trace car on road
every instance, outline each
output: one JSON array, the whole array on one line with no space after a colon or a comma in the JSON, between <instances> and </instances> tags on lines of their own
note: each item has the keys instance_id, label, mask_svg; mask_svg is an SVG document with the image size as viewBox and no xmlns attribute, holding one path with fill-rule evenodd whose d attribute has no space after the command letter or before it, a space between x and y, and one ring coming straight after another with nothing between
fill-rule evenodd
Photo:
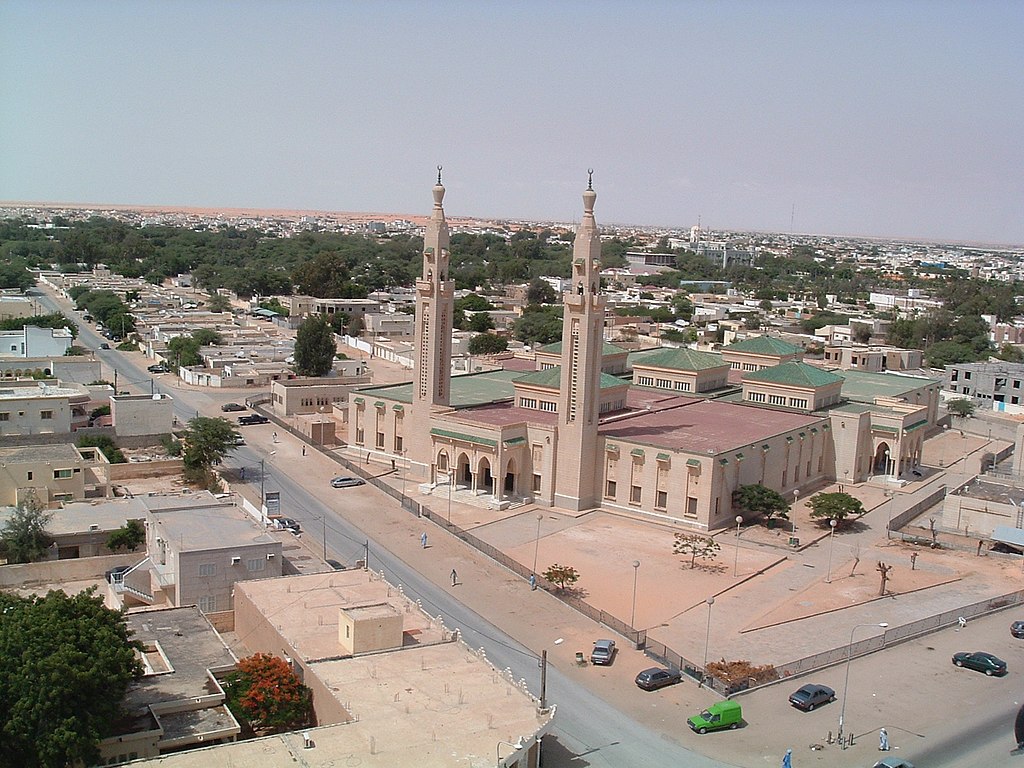
<instances>
[{"instance_id":1,"label":"car on road","mask_svg":"<svg viewBox=\"0 0 1024 768\"><path fill-rule=\"evenodd\" d=\"M243 425L252 425L269 423L270 419L269 418L259 414L248 414L238 418L238 424Z\"/></svg>"},{"instance_id":2,"label":"car on road","mask_svg":"<svg viewBox=\"0 0 1024 768\"><path fill-rule=\"evenodd\" d=\"M610 665L613 661L616 649L614 640L606 639L600 639L595 642L590 658L592 664L597 665Z\"/></svg>"},{"instance_id":3,"label":"car on road","mask_svg":"<svg viewBox=\"0 0 1024 768\"><path fill-rule=\"evenodd\" d=\"M109 350L111 349L110 344L106 342L102 342L99 346L99 349L104 350Z\"/></svg>"},{"instance_id":4,"label":"car on road","mask_svg":"<svg viewBox=\"0 0 1024 768\"><path fill-rule=\"evenodd\" d=\"M220 409L224 412L231 412L244 411L247 409L242 405L234 402L230 402L221 405Z\"/></svg>"},{"instance_id":5,"label":"car on road","mask_svg":"<svg viewBox=\"0 0 1024 768\"><path fill-rule=\"evenodd\" d=\"M169 368L163 364L156 364L148 366L147 371L151 373L166 373L171 372Z\"/></svg>"},{"instance_id":6,"label":"car on road","mask_svg":"<svg viewBox=\"0 0 1024 768\"><path fill-rule=\"evenodd\" d=\"M240 435L236 435L230 440L230 445L235 446L243 446L246 444L244 438Z\"/></svg>"},{"instance_id":7,"label":"car on road","mask_svg":"<svg viewBox=\"0 0 1024 768\"><path fill-rule=\"evenodd\" d=\"M1018 620L1012 623L1010 628L1010 632L1013 637L1020 639L1024 639L1024 621Z\"/></svg>"},{"instance_id":8,"label":"car on road","mask_svg":"<svg viewBox=\"0 0 1024 768\"><path fill-rule=\"evenodd\" d=\"M914 768L914 765L908 761L898 757L885 757L874 764L873 768Z\"/></svg>"},{"instance_id":9,"label":"car on road","mask_svg":"<svg viewBox=\"0 0 1024 768\"><path fill-rule=\"evenodd\" d=\"M958 667L965 667L982 672L989 676L1006 674L1007 670L1006 662L987 652L979 651L977 652L960 652L953 655L952 660L953 664Z\"/></svg>"},{"instance_id":10,"label":"car on road","mask_svg":"<svg viewBox=\"0 0 1024 768\"><path fill-rule=\"evenodd\" d=\"M331 479L331 486L334 488L342 488L360 486L365 484L364 480L360 478L348 476L339 476Z\"/></svg>"},{"instance_id":11,"label":"car on road","mask_svg":"<svg viewBox=\"0 0 1024 768\"><path fill-rule=\"evenodd\" d=\"M681 681L682 675L679 670L669 668L653 667L642 671L636 676L635 681L636 685L642 689L647 691L651 691L675 684Z\"/></svg>"},{"instance_id":12,"label":"car on road","mask_svg":"<svg viewBox=\"0 0 1024 768\"><path fill-rule=\"evenodd\" d=\"M813 711L817 706L829 703L835 700L835 691L827 686L815 684L807 684L796 691L789 696L789 702L794 706L808 712Z\"/></svg>"}]
</instances>

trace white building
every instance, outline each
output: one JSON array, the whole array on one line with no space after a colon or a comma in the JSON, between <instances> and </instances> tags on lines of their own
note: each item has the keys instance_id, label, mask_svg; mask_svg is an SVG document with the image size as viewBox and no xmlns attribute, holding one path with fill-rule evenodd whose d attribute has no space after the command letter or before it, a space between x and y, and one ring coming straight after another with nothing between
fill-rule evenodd
<instances>
[{"instance_id":1,"label":"white building","mask_svg":"<svg viewBox=\"0 0 1024 768\"><path fill-rule=\"evenodd\" d=\"M21 330L0 331L0 357L10 357L17 358L63 356L72 345L73 339L71 332L65 328L54 329L31 326L24 326Z\"/></svg>"}]
</instances>

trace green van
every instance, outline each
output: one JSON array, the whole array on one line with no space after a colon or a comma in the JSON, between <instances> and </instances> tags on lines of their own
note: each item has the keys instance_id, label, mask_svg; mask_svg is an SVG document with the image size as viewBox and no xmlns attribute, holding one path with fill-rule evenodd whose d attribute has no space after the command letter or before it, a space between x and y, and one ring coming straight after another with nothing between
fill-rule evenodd
<instances>
[{"instance_id":1,"label":"green van","mask_svg":"<svg viewBox=\"0 0 1024 768\"><path fill-rule=\"evenodd\" d=\"M705 734L706 732L725 728L736 729L742 720L742 713L740 703L729 700L723 700L712 705L699 714L688 718L687 723L692 730L700 734Z\"/></svg>"}]
</instances>

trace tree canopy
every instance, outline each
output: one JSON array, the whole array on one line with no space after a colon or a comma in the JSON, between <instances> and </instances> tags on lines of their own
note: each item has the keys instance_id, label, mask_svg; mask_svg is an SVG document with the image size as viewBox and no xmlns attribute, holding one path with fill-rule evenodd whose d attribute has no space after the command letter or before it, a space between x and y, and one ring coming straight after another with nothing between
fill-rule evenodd
<instances>
[{"instance_id":1,"label":"tree canopy","mask_svg":"<svg viewBox=\"0 0 1024 768\"><path fill-rule=\"evenodd\" d=\"M228 706L236 716L263 730L282 730L300 727L310 722L312 713L312 695L310 689L302 684L291 668L282 658L268 654L258 653L239 661L237 671L230 673L225 682Z\"/></svg>"},{"instance_id":2,"label":"tree canopy","mask_svg":"<svg viewBox=\"0 0 1024 768\"><path fill-rule=\"evenodd\" d=\"M183 451L183 461L187 478L193 481L203 480L214 465L219 464L230 451L234 450L240 434L230 422L222 418L197 417L190 420L182 437Z\"/></svg>"},{"instance_id":3,"label":"tree canopy","mask_svg":"<svg viewBox=\"0 0 1024 768\"><path fill-rule=\"evenodd\" d=\"M472 338L469 343L469 350L470 354L495 354L503 352L507 349L508 343L506 339L490 333L482 333Z\"/></svg>"},{"instance_id":4,"label":"tree canopy","mask_svg":"<svg viewBox=\"0 0 1024 768\"><path fill-rule=\"evenodd\" d=\"M788 519L789 503L776 491L759 484L743 485L733 492L732 500L734 505L747 512L758 515L762 515L769 520L775 517Z\"/></svg>"},{"instance_id":5,"label":"tree canopy","mask_svg":"<svg viewBox=\"0 0 1024 768\"><path fill-rule=\"evenodd\" d=\"M317 377L324 376L332 370L333 362L337 348L333 330L327 321L318 314L305 319L297 330L294 352L294 369L299 375Z\"/></svg>"},{"instance_id":6,"label":"tree canopy","mask_svg":"<svg viewBox=\"0 0 1024 768\"><path fill-rule=\"evenodd\" d=\"M863 514L865 510L861 501L846 493L831 492L833 493L821 493L814 496L808 501L811 508L810 517L824 524L829 524L830 520L835 519L840 526L847 517Z\"/></svg>"},{"instance_id":7,"label":"tree canopy","mask_svg":"<svg viewBox=\"0 0 1024 768\"><path fill-rule=\"evenodd\" d=\"M42 559L45 555L53 537L45 530L53 514L44 509L41 504L32 499L19 504L8 519L0 533L0 551L10 563L28 563Z\"/></svg>"},{"instance_id":8,"label":"tree canopy","mask_svg":"<svg viewBox=\"0 0 1024 768\"><path fill-rule=\"evenodd\" d=\"M142 675L142 668L135 651L141 646L132 640L122 612L107 609L93 588L73 596L53 590L44 597L23 598L0 592L0 725L0 768L61 767L81 761L90 766L98 760L97 742L110 735L120 714L120 705L130 683Z\"/></svg>"}]
</instances>

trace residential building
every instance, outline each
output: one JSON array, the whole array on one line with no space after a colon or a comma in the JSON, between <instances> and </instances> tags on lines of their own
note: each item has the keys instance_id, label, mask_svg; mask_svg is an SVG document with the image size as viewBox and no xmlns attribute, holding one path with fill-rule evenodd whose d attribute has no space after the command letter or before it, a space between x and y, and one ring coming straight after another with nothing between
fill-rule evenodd
<instances>
[{"instance_id":1,"label":"residential building","mask_svg":"<svg viewBox=\"0 0 1024 768\"><path fill-rule=\"evenodd\" d=\"M984 409L1006 410L1006 406L1024 406L1024 364L1000 361L990 362L962 363L945 366L944 389L957 396L971 398Z\"/></svg>"},{"instance_id":2,"label":"residential building","mask_svg":"<svg viewBox=\"0 0 1024 768\"><path fill-rule=\"evenodd\" d=\"M328 316L338 313L343 313L352 318L364 316L371 313L380 313L380 302L373 299L350 299L320 298L303 295L288 296L289 317L299 317L317 314Z\"/></svg>"},{"instance_id":3,"label":"residential building","mask_svg":"<svg viewBox=\"0 0 1024 768\"><path fill-rule=\"evenodd\" d=\"M71 433L76 417L76 410L83 411L90 401L90 394L83 388L63 387L52 381L40 381L23 380L19 381L5 381L0 387L0 437Z\"/></svg>"},{"instance_id":4,"label":"residential building","mask_svg":"<svg viewBox=\"0 0 1024 768\"><path fill-rule=\"evenodd\" d=\"M46 506L62 501L109 497L111 490L109 478L109 463L99 448L79 448L69 444L57 443L42 445L28 445L0 448L0 504L14 506L24 502L34 500Z\"/></svg>"},{"instance_id":5,"label":"residential building","mask_svg":"<svg viewBox=\"0 0 1024 768\"><path fill-rule=\"evenodd\" d=\"M118 437L152 436L169 435L172 429L173 419L173 397L160 393L151 395L112 395L109 399L113 426Z\"/></svg>"},{"instance_id":6,"label":"residential building","mask_svg":"<svg viewBox=\"0 0 1024 768\"><path fill-rule=\"evenodd\" d=\"M66 328L42 328L28 325L19 330L0 331L0 357L9 358L28 358L62 356L72 347L73 337L70 330Z\"/></svg>"},{"instance_id":7,"label":"residential building","mask_svg":"<svg viewBox=\"0 0 1024 768\"><path fill-rule=\"evenodd\" d=\"M846 370L859 370L871 372L898 371L909 371L921 369L923 362L923 354L921 350L882 346L873 346L848 343L826 345L822 364L826 367L835 367Z\"/></svg>"}]
</instances>

